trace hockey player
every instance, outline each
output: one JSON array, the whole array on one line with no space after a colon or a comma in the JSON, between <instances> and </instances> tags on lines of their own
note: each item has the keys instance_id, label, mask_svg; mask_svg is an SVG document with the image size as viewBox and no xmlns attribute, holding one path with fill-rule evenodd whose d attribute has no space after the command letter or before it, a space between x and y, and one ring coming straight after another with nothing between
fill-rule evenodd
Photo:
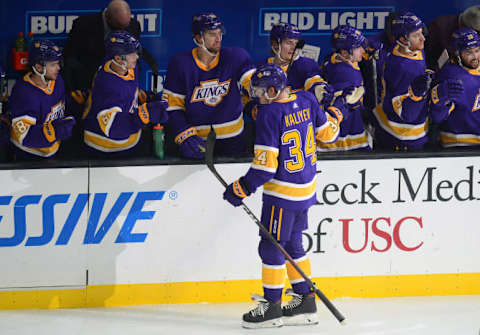
<instances>
[{"instance_id":1,"label":"hockey player","mask_svg":"<svg viewBox=\"0 0 480 335\"><path fill-rule=\"evenodd\" d=\"M267 59L265 63L274 63L280 66L287 74L287 84L292 94L300 90L307 90L314 94L320 104L329 104L333 97L333 90L321 76L321 70L319 64L310 58L300 56L298 45L304 45L301 33L296 26L288 23L277 23L272 28L270 32L270 38L271 50L274 56Z\"/></svg>"},{"instance_id":2,"label":"hockey player","mask_svg":"<svg viewBox=\"0 0 480 335\"><path fill-rule=\"evenodd\" d=\"M445 64L437 74L436 79L439 84L433 87L431 94L431 112L432 122L441 123L439 128L440 142L443 147L471 147L480 148L480 47L480 37L473 29L464 28L456 31L452 37L452 48L454 52L449 63Z\"/></svg>"},{"instance_id":3,"label":"hockey player","mask_svg":"<svg viewBox=\"0 0 480 335\"><path fill-rule=\"evenodd\" d=\"M107 55L107 59L100 68L95 76L91 93L87 101L83 117L84 131L84 142L88 151L95 156L106 157L116 157L129 155L136 149L142 135L142 127L150 123L162 123L167 121L167 101L160 101L138 104L138 81L137 62L141 48L139 41L132 35L125 31L112 31L107 37L105 44Z\"/></svg>"},{"instance_id":4,"label":"hockey player","mask_svg":"<svg viewBox=\"0 0 480 335\"><path fill-rule=\"evenodd\" d=\"M11 128L11 141L14 146L16 159L50 158L56 154L60 147L61 141L69 137L76 120L71 116L65 116L65 92L63 80L59 74L61 57L61 51L53 42L46 40L38 40L33 43L29 51L29 64L32 71L27 73L23 78L16 81L9 99L12 123Z\"/></svg>"},{"instance_id":5,"label":"hockey player","mask_svg":"<svg viewBox=\"0 0 480 335\"><path fill-rule=\"evenodd\" d=\"M169 63L164 87L163 96L169 103L169 127L175 137L174 141L179 147L180 152L183 157L200 159L204 157L205 141L212 125L217 135L216 154L232 155L245 153L244 126L241 99L241 88L248 90L248 82L255 69L246 50L239 48L229 48L221 46L224 27L220 19L213 13L204 13L193 16L191 28L193 36L193 40L197 47L192 50L180 53L172 57Z\"/></svg>"},{"instance_id":6,"label":"hockey player","mask_svg":"<svg viewBox=\"0 0 480 335\"><path fill-rule=\"evenodd\" d=\"M267 64L259 67L252 77L251 81L250 96L259 99L254 159L246 175L229 185L222 196L234 206L239 206L244 198L255 192L257 188L263 185L263 202L261 222L293 258L306 275L310 275L310 264L302 245L302 231L308 228L307 215L309 207L316 202L316 141L333 142L338 135L340 123L343 117L339 109L329 106L329 114L321 109L314 95L303 90L293 94L288 94L286 74L277 64ZM258 307L243 315L243 327L248 328L278 327L284 324L302 324L317 323L315 298L308 285L295 269L289 264L285 265L285 259L282 253L260 232L259 254L262 261L262 279L264 291L264 297L257 295L251 296L259 303ZM294 290L285 292L293 298L282 310L281 299L286 273Z\"/></svg>"},{"instance_id":7,"label":"hockey player","mask_svg":"<svg viewBox=\"0 0 480 335\"><path fill-rule=\"evenodd\" d=\"M391 28L392 34L395 39L396 44L392 51L386 58L383 75L384 81L383 100L373 111L376 123L375 130L375 144L377 148L390 151L421 150L428 141L427 133L428 129L427 110L428 94L431 82L432 72L426 70L423 48L425 40L423 33L423 23L417 16L409 12L401 12L392 21Z\"/></svg>"},{"instance_id":8,"label":"hockey player","mask_svg":"<svg viewBox=\"0 0 480 335\"><path fill-rule=\"evenodd\" d=\"M349 25L340 25L335 28L331 37L331 44L334 51L323 65L325 78L333 87L336 96L342 96L346 98L347 107L349 116L342 123L339 137L337 141L333 143L319 143L318 151L338 151L367 150L371 149L365 128L363 122L362 114L364 111L362 100L364 92L363 80L358 63L363 59L363 55L367 46L367 41L360 31Z\"/></svg>"}]
</instances>

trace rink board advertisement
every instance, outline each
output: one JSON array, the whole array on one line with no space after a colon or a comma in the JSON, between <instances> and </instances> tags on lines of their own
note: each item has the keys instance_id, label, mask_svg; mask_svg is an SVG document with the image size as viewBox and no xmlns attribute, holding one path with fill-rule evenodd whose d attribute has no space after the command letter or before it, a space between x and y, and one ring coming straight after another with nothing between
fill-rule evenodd
<instances>
[{"instance_id":1,"label":"rink board advertisement","mask_svg":"<svg viewBox=\"0 0 480 335\"><path fill-rule=\"evenodd\" d=\"M0 171L0 266L5 270L0 278L0 308L104 306L151 303L247 301L249 292L261 291L261 265L257 254L258 228L240 208L234 208L222 200L222 187L204 164L167 166L26 170ZM313 278L329 297L449 294L479 294L480 273L479 244L478 206L480 199L480 157L446 158L320 161L318 165L317 204L309 211L309 228L304 234L304 245L311 259ZM218 172L228 181L233 181L247 171L249 164L217 164ZM261 189L244 201L259 218L261 205Z\"/></svg>"},{"instance_id":2,"label":"rink board advertisement","mask_svg":"<svg viewBox=\"0 0 480 335\"><path fill-rule=\"evenodd\" d=\"M384 30L386 18L391 11L412 11L427 23L437 16L461 12L466 8L477 3L472 0L450 1L437 2L434 7L428 2L422 2L411 0L398 1L388 0L372 0L367 2L356 0L325 0L321 2L310 0L303 0L292 3L275 0L229 2L227 6L224 1L213 0L208 3L190 0L178 1L138 0L130 3L133 17L141 24L141 44L157 60L160 70L166 71L170 58L176 53L194 48L190 31L191 19L198 12L215 12L225 24L226 34L222 42L224 46L237 46L246 49L250 54L253 61L263 60L270 55L269 33L274 23L287 22L297 25L304 36L307 44L320 48L320 61L330 50L330 36L334 28L340 24L349 24L359 29L368 36ZM74 20L79 16L97 13L108 4L109 0L101 1L87 0L73 4L71 1L62 0L51 2L44 0L26 0L24 1L4 1L0 6L0 66L7 71L12 80L19 76L11 70L10 49L14 47L14 41L19 31L26 34L32 31L36 39L49 39L63 47ZM151 69L142 61L140 84L142 89L151 89Z\"/></svg>"}]
</instances>

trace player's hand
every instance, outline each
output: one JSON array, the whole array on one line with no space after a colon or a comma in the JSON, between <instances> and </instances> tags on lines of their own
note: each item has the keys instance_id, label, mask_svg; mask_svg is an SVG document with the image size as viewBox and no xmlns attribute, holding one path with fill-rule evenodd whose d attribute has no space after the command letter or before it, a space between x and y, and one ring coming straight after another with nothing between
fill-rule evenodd
<instances>
[{"instance_id":1,"label":"player's hand","mask_svg":"<svg viewBox=\"0 0 480 335\"><path fill-rule=\"evenodd\" d=\"M66 117L58 119L52 121L52 125L55 131L55 135L57 140L62 140L66 139L70 137L72 133L72 129L76 122L74 118L71 116L67 117Z\"/></svg>"},{"instance_id":2,"label":"player's hand","mask_svg":"<svg viewBox=\"0 0 480 335\"><path fill-rule=\"evenodd\" d=\"M152 91L139 90L138 99L139 104L147 103L155 100L155 97L159 94L156 94Z\"/></svg>"},{"instance_id":3,"label":"player's hand","mask_svg":"<svg viewBox=\"0 0 480 335\"><path fill-rule=\"evenodd\" d=\"M443 101L450 101L455 102L461 99L464 94L464 89L463 82L458 79L447 79L434 87L432 91L432 97L434 101L436 93L438 97L438 100Z\"/></svg>"},{"instance_id":4,"label":"player's hand","mask_svg":"<svg viewBox=\"0 0 480 335\"><path fill-rule=\"evenodd\" d=\"M346 104L351 105L357 104L363 96L365 92L365 90L363 86L349 86L345 88L344 88L342 93L342 97L343 97L346 103Z\"/></svg>"},{"instance_id":5,"label":"player's hand","mask_svg":"<svg viewBox=\"0 0 480 335\"><path fill-rule=\"evenodd\" d=\"M205 148L206 144L199 136L194 135L185 139L180 145L180 151L182 156L186 158L203 159L205 155Z\"/></svg>"},{"instance_id":6,"label":"player's hand","mask_svg":"<svg viewBox=\"0 0 480 335\"><path fill-rule=\"evenodd\" d=\"M422 97L426 95L428 90L429 90L432 82L433 73L429 71L428 71L414 78L410 85L411 90L416 97Z\"/></svg>"},{"instance_id":7,"label":"player's hand","mask_svg":"<svg viewBox=\"0 0 480 335\"><path fill-rule=\"evenodd\" d=\"M227 186L227 187L223 194L223 199L227 201L234 206L237 207L241 205L244 198L245 198L251 194L244 178L242 176L241 178Z\"/></svg>"},{"instance_id":8,"label":"player's hand","mask_svg":"<svg viewBox=\"0 0 480 335\"><path fill-rule=\"evenodd\" d=\"M315 95L319 104L323 106L327 106L331 103L334 96L334 90L332 86L327 83L323 83L316 85L314 89Z\"/></svg>"},{"instance_id":9,"label":"player's hand","mask_svg":"<svg viewBox=\"0 0 480 335\"><path fill-rule=\"evenodd\" d=\"M165 123L168 119L167 109L168 107L168 102L164 100L157 100L159 101L155 101L147 103L147 108L149 113L150 121L152 124Z\"/></svg>"}]
</instances>

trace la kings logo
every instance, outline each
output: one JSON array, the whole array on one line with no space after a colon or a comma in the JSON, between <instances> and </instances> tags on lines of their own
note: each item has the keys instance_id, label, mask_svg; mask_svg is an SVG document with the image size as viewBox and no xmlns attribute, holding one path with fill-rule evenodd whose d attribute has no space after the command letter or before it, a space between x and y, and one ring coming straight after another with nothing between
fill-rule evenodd
<instances>
[{"instance_id":1,"label":"la kings logo","mask_svg":"<svg viewBox=\"0 0 480 335\"><path fill-rule=\"evenodd\" d=\"M222 100L224 96L228 94L230 86L231 79L220 83L218 79L214 79L206 81L201 81L199 86L195 87L191 99L191 103L203 101L206 105L211 106L215 106L219 104Z\"/></svg>"}]
</instances>

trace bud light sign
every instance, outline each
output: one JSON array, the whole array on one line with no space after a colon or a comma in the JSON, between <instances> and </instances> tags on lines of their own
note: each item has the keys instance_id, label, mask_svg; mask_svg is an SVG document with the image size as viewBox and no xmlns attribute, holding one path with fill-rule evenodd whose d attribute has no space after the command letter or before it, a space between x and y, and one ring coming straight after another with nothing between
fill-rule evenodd
<instances>
[{"instance_id":1,"label":"bud light sign","mask_svg":"<svg viewBox=\"0 0 480 335\"><path fill-rule=\"evenodd\" d=\"M25 18L25 31L30 32L43 39L62 39L66 38L73 25L73 22L77 17L101 12L100 9L93 9L91 10L69 10L35 11L27 11ZM132 18L136 19L140 24L141 32L141 37L157 37L161 36L161 29L162 9L158 8L152 8L150 9L131 9L132 14Z\"/></svg>"},{"instance_id":2,"label":"bud light sign","mask_svg":"<svg viewBox=\"0 0 480 335\"><path fill-rule=\"evenodd\" d=\"M325 35L330 35L332 30L339 25L343 25L348 24L360 30L365 34L372 34L384 29L387 18L390 12L394 11L395 7L299 7L295 8L291 7L277 8L261 8L259 11L259 36L268 36L273 25L279 22L284 22L296 25L303 34L308 36Z\"/></svg>"}]
</instances>

